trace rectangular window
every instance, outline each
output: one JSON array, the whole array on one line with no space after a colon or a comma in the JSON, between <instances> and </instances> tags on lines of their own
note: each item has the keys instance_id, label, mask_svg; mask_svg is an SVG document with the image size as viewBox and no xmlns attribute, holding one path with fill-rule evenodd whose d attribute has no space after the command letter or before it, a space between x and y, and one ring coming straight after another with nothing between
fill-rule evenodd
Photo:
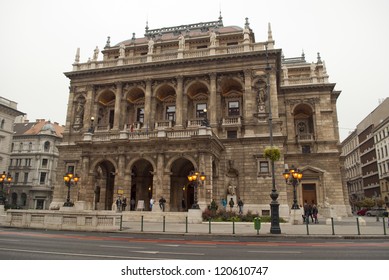
<instances>
[{"instance_id":1,"label":"rectangular window","mask_svg":"<svg viewBox=\"0 0 389 280\"><path fill-rule=\"evenodd\" d=\"M175 105L170 105L166 107L166 120L173 121L175 121L175 115L176 109Z\"/></svg>"},{"instance_id":2,"label":"rectangular window","mask_svg":"<svg viewBox=\"0 0 389 280\"><path fill-rule=\"evenodd\" d=\"M25 172L24 175L24 184L27 184L28 182L28 177L29 173L27 172Z\"/></svg>"},{"instance_id":3,"label":"rectangular window","mask_svg":"<svg viewBox=\"0 0 389 280\"><path fill-rule=\"evenodd\" d=\"M228 116L239 116L240 114L240 105L238 101L231 101L229 102L228 103Z\"/></svg>"},{"instance_id":4,"label":"rectangular window","mask_svg":"<svg viewBox=\"0 0 389 280\"><path fill-rule=\"evenodd\" d=\"M40 184L45 184L46 178L47 173L45 172L41 172L40 177Z\"/></svg>"},{"instance_id":5,"label":"rectangular window","mask_svg":"<svg viewBox=\"0 0 389 280\"><path fill-rule=\"evenodd\" d=\"M309 145L305 145L303 146L302 147L302 153L305 154L311 153L311 147Z\"/></svg>"},{"instance_id":6,"label":"rectangular window","mask_svg":"<svg viewBox=\"0 0 389 280\"><path fill-rule=\"evenodd\" d=\"M69 165L67 168L67 173L75 174L74 171L75 171L75 167L73 165Z\"/></svg>"},{"instance_id":7,"label":"rectangular window","mask_svg":"<svg viewBox=\"0 0 389 280\"><path fill-rule=\"evenodd\" d=\"M42 166L43 168L47 168L48 164L48 159L42 159Z\"/></svg>"},{"instance_id":8,"label":"rectangular window","mask_svg":"<svg viewBox=\"0 0 389 280\"><path fill-rule=\"evenodd\" d=\"M14 182L16 185L19 181L19 174L17 171L15 174Z\"/></svg>"},{"instance_id":9,"label":"rectangular window","mask_svg":"<svg viewBox=\"0 0 389 280\"><path fill-rule=\"evenodd\" d=\"M259 166L259 172L262 173L269 173L269 162L267 161L260 161Z\"/></svg>"},{"instance_id":10,"label":"rectangular window","mask_svg":"<svg viewBox=\"0 0 389 280\"><path fill-rule=\"evenodd\" d=\"M237 131L235 130L230 130L232 131L227 131L227 138L230 139L236 139L237 137Z\"/></svg>"},{"instance_id":11,"label":"rectangular window","mask_svg":"<svg viewBox=\"0 0 389 280\"><path fill-rule=\"evenodd\" d=\"M200 103L196 104L196 117L199 118L206 118L207 116L207 104L205 103Z\"/></svg>"},{"instance_id":12,"label":"rectangular window","mask_svg":"<svg viewBox=\"0 0 389 280\"><path fill-rule=\"evenodd\" d=\"M137 108L137 118L136 116L137 122L144 123L144 108Z\"/></svg>"}]
</instances>

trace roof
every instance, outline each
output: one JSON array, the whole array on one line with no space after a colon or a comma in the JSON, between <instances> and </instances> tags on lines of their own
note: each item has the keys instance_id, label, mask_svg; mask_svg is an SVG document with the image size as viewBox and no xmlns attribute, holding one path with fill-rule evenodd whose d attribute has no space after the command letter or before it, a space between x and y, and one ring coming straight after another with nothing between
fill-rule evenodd
<instances>
[{"instance_id":1,"label":"roof","mask_svg":"<svg viewBox=\"0 0 389 280\"><path fill-rule=\"evenodd\" d=\"M224 27L220 16L218 21L204 22L177 26L160 28L158 29L149 29L147 24L145 31L144 37L140 38L135 38L134 32L132 38L118 43L113 47L117 47L122 44L126 45L137 44L143 44L147 43L151 39L161 41L169 41L178 39L179 36L184 35L185 37L192 38L208 36L210 32L214 31L220 35L233 32L237 32L241 33L243 30L243 28L236 26L228 26ZM111 46L107 45L106 48Z\"/></svg>"},{"instance_id":2,"label":"roof","mask_svg":"<svg viewBox=\"0 0 389 280\"><path fill-rule=\"evenodd\" d=\"M51 135L62 138L62 134L64 130L64 127L55 122L53 123L50 122L43 119L33 122L15 123L14 126L14 136L31 135Z\"/></svg>"}]
</instances>

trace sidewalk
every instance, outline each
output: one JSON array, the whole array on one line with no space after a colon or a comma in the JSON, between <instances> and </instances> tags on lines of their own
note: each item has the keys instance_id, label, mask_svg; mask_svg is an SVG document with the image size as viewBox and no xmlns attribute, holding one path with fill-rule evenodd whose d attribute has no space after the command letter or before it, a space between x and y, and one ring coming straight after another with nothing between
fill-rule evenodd
<instances>
[{"instance_id":1,"label":"sidewalk","mask_svg":"<svg viewBox=\"0 0 389 280\"><path fill-rule=\"evenodd\" d=\"M167 217L166 222L144 222L142 226L141 221L137 222L123 222L122 227L122 232L141 233L179 234L190 235L219 235L254 236L258 235L263 236L268 236L321 237L367 238L389 238L388 217L383 221L381 217L377 223L376 217L357 217L355 216L343 218L339 221L334 220L332 224L330 219L317 224L292 225L287 223L280 223L281 234L270 234L270 223L261 223L261 227L258 232L254 227L254 223L240 222L205 222L198 224L190 224L174 222L169 222Z\"/></svg>"}]
</instances>

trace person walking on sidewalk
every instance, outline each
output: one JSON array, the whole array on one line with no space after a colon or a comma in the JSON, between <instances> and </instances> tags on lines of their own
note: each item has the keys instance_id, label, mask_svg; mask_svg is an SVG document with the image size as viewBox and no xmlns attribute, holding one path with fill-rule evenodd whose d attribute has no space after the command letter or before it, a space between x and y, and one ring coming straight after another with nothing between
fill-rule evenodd
<instances>
[{"instance_id":1,"label":"person walking on sidewalk","mask_svg":"<svg viewBox=\"0 0 389 280\"><path fill-rule=\"evenodd\" d=\"M232 196L229 202L230 210L231 211L232 211L234 206L234 202Z\"/></svg>"},{"instance_id":2,"label":"person walking on sidewalk","mask_svg":"<svg viewBox=\"0 0 389 280\"><path fill-rule=\"evenodd\" d=\"M314 219L314 223L316 224L320 223L318 221L318 209L316 205L314 204L312 208L312 214Z\"/></svg>"},{"instance_id":3,"label":"person walking on sidewalk","mask_svg":"<svg viewBox=\"0 0 389 280\"><path fill-rule=\"evenodd\" d=\"M239 214L243 214L243 206L244 204L240 197L239 196L238 200Z\"/></svg>"},{"instance_id":4,"label":"person walking on sidewalk","mask_svg":"<svg viewBox=\"0 0 389 280\"><path fill-rule=\"evenodd\" d=\"M163 196L159 199L159 204L160 208L164 213L165 210L165 205L166 201Z\"/></svg>"},{"instance_id":5,"label":"person walking on sidewalk","mask_svg":"<svg viewBox=\"0 0 389 280\"><path fill-rule=\"evenodd\" d=\"M154 202L154 199L151 197L149 204L150 211L152 211L153 206Z\"/></svg>"}]
</instances>

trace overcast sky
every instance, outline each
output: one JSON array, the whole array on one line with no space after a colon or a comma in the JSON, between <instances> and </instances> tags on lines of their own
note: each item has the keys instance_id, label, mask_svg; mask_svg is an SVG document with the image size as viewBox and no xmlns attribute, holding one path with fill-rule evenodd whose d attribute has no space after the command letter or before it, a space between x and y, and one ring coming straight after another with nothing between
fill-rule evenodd
<instances>
[{"instance_id":1,"label":"overcast sky","mask_svg":"<svg viewBox=\"0 0 389 280\"><path fill-rule=\"evenodd\" d=\"M81 62L86 62L88 58L93 56L93 50L97 45L101 51L105 45L107 36L111 36L111 46L130 38L133 32L139 37L143 37L147 20L151 29L218 20L220 9L222 14L224 25L235 25L243 27L247 16L257 42L267 41L267 24L271 23L276 48L281 48L286 58L300 56L303 49L307 62L316 61L318 51L325 62L330 82L336 83L335 89L342 91L337 104L341 141L345 138L361 120L378 106L379 100L389 96L389 15L389 0L328 0L324 1L306 0L244 0L240 1L220 0L198 0L194 1L156 0L141 1L125 0L62 0L0 0L0 95L18 103L18 110L26 113L30 121L41 118L65 124L68 95L69 80L64 76L64 72L71 71L77 48L81 49Z\"/></svg>"}]
</instances>

